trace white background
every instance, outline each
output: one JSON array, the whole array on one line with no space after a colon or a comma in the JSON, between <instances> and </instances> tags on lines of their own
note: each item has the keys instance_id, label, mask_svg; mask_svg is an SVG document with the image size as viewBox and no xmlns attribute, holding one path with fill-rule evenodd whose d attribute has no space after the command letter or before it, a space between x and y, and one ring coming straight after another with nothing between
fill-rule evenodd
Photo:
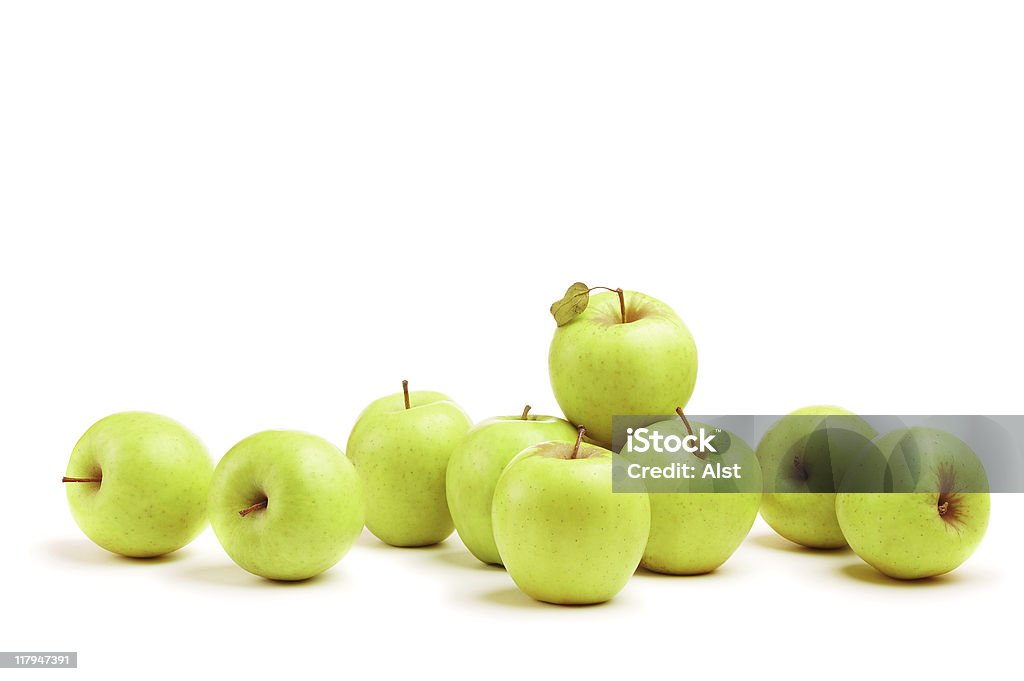
<instances>
[{"instance_id":1,"label":"white background","mask_svg":"<svg viewBox=\"0 0 1024 681\"><path fill-rule=\"evenodd\" d=\"M366 534L337 568L309 583L286 586L261 581L233 566L210 533L165 560L139 562L108 555L78 533L58 483L74 441L93 421L115 410L142 409L173 415L203 437L216 458L243 436L274 426L309 430L343 445L361 407L410 378L412 387L447 391L477 419L521 410L557 411L547 379L548 306L573 280L645 291L673 305L698 339L700 370L691 413L777 413L824 401L865 413L1021 413L1020 232L1024 181L1024 9L1015 2L671 2L174 2L9 2L0 7L0 400L3 461L0 650L79 650L82 678L135 678L141 673L280 678L408 673L426 677L731 676L986 675L1017 660L1016 620L1022 597L1019 495L997 496L989 535L973 559L948 578L904 586L878 578L850 552L815 554L787 544L761 524L721 571L700 579L639 575L606 607L560 608L532 603L502 571L477 566L455 537L431 550L390 550Z\"/></svg>"}]
</instances>

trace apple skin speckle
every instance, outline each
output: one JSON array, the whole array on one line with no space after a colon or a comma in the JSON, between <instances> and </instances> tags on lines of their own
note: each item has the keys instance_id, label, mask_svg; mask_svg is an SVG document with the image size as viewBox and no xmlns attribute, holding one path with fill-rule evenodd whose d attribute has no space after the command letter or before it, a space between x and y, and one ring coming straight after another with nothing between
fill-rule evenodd
<instances>
[{"instance_id":1,"label":"apple skin speckle","mask_svg":"<svg viewBox=\"0 0 1024 681\"><path fill-rule=\"evenodd\" d=\"M362 530L364 521L364 498L362 484L353 466L338 448L320 437L297 431L258 432L236 444L218 464L210 491L210 511L213 528L223 548L240 567L254 574L273 580L296 581L311 578L334 566L349 550ZM242 517L241 511L264 499L267 505Z\"/></svg>"},{"instance_id":2,"label":"apple skin speckle","mask_svg":"<svg viewBox=\"0 0 1024 681\"><path fill-rule=\"evenodd\" d=\"M760 513L766 522L779 534L790 541L815 549L835 549L844 547L848 544L836 517L836 493L835 481L830 470L822 471L828 480L807 480L806 462L801 461L803 453L802 444L820 425L825 417L836 416L843 428L859 433L867 442L877 434L870 425L851 412L835 406L812 406L799 409L783 417L768 430L758 444L756 452L765 480L765 493L761 501ZM813 492L814 484L830 489Z\"/></svg>"},{"instance_id":3,"label":"apple skin speckle","mask_svg":"<svg viewBox=\"0 0 1024 681\"><path fill-rule=\"evenodd\" d=\"M691 333L671 307L652 297L633 291L625 291L628 324L621 323L618 295L611 291L591 296L588 308L569 323L556 329L549 351L549 371L552 388L559 405L571 424L586 426L588 438L605 446L612 444L612 416L656 414L672 414L677 407L685 407L694 389L697 373L697 348Z\"/></svg>"},{"instance_id":4,"label":"apple skin speckle","mask_svg":"<svg viewBox=\"0 0 1024 681\"><path fill-rule=\"evenodd\" d=\"M446 476L446 494L449 508L457 530L463 542L475 557L487 564L500 565L501 560L494 538L491 512L494 492L498 480L505 466L525 448L542 442L555 440L574 441L577 435L576 429L564 419L541 415L531 415L527 420L520 417L494 417L473 427L455 450L449 461Z\"/></svg>"},{"instance_id":5,"label":"apple skin speckle","mask_svg":"<svg viewBox=\"0 0 1024 681\"><path fill-rule=\"evenodd\" d=\"M648 539L650 527L650 505L647 493L612 493L612 452L584 443L580 449L589 449L584 457L571 459L566 456L552 456L550 442L523 450L505 469L495 488L492 516L496 545L507 570L519 589L536 600L558 604L593 604L608 601L623 588L638 566ZM569 451L573 443L557 443Z\"/></svg>"},{"instance_id":6,"label":"apple skin speckle","mask_svg":"<svg viewBox=\"0 0 1024 681\"><path fill-rule=\"evenodd\" d=\"M411 391L410 396L411 409L405 409L403 393L397 393L376 400L363 411L348 439L347 454L366 486L366 527L379 539L393 546L414 547L433 545L446 539L455 528L446 500L446 471L452 453L472 426L469 416L445 394L429 391Z\"/></svg>"},{"instance_id":7,"label":"apple skin speckle","mask_svg":"<svg viewBox=\"0 0 1024 681\"><path fill-rule=\"evenodd\" d=\"M207 496L213 470L213 462L206 448L197 437L173 419L146 412L121 412L104 418L92 425L80 439L72 452L65 475L70 478L102 477L99 483L68 482L65 489L72 515L82 531L96 544L114 553L139 558L160 556L177 550L191 542L207 526Z\"/></svg>"},{"instance_id":8,"label":"apple skin speckle","mask_svg":"<svg viewBox=\"0 0 1024 681\"><path fill-rule=\"evenodd\" d=\"M884 574L897 579L918 579L940 575L951 571L966 561L982 541L988 524L990 509L989 493L964 493L961 500L962 523L959 528L944 521L937 511L938 493L848 493L837 495L837 514L852 548L861 558Z\"/></svg>"},{"instance_id":9,"label":"apple skin speckle","mask_svg":"<svg viewBox=\"0 0 1024 681\"><path fill-rule=\"evenodd\" d=\"M836 515L845 537L858 556L884 574L897 579L917 579L938 576L957 568L969 558L981 543L988 526L991 502L987 477L983 464L967 444L952 434L931 427L913 427L892 431L875 440L892 481L894 492L842 492L836 497Z\"/></svg>"}]
</instances>

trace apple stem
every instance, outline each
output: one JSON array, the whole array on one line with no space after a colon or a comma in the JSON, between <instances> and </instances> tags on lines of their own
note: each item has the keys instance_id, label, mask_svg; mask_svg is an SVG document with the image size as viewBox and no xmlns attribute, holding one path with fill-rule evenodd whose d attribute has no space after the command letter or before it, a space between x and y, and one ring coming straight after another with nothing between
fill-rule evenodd
<instances>
[{"instance_id":1,"label":"apple stem","mask_svg":"<svg viewBox=\"0 0 1024 681\"><path fill-rule=\"evenodd\" d=\"M263 499L263 500L249 507L238 512L241 517L245 517L257 510L264 509L268 506L268 499Z\"/></svg>"},{"instance_id":2,"label":"apple stem","mask_svg":"<svg viewBox=\"0 0 1024 681\"><path fill-rule=\"evenodd\" d=\"M690 436L693 437L694 433L692 428L688 420L683 411L682 407L677 407L676 412L683 422ZM701 451L693 451L695 456L701 459L706 459L706 454Z\"/></svg>"},{"instance_id":3,"label":"apple stem","mask_svg":"<svg viewBox=\"0 0 1024 681\"><path fill-rule=\"evenodd\" d=\"M585 427L581 425L582 426L578 426L578 435L573 449L571 455L570 459L576 459L582 442L585 431Z\"/></svg>"},{"instance_id":4,"label":"apple stem","mask_svg":"<svg viewBox=\"0 0 1024 681\"><path fill-rule=\"evenodd\" d=\"M410 398L408 386L408 380L403 380L402 383L404 398L404 404L406 410L410 409Z\"/></svg>"},{"instance_id":5,"label":"apple stem","mask_svg":"<svg viewBox=\"0 0 1024 681\"><path fill-rule=\"evenodd\" d=\"M531 410L531 405L527 404L524 409L521 416L521 420L527 420L529 411Z\"/></svg>"},{"instance_id":6,"label":"apple stem","mask_svg":"<svg viewBox=\"0 0 1024 681\"><path fill-rule=\"evenodd\" d=\"M694 434L691 426L688 420L683 411L682 407L677 407L676 410L677 415L681 418L684 423L689 435L693 435Z\"/></svg>"},{"instance_id":7,"label":"apple stem","mask_svg":"<svg viewBox=\"0 0 1024 681\"><path fill-rule=\"evenodd\" d=\"M949 502L945 501L938 505L938 511L940 516L944 516L947 512L949 507Z\"/></svg>"},{"instance_id":8,"label":"apple stem","mask_svg":"<svg viewBox=\"0 0 1024 681\"><path fill-rule=\"evenodd\" d=\"M622 323L626 323L626 312L624 298L624 291L620 288L613 289L608 287L599 286L588 288L588 295L591 291L598 290L603 290L617 293L620 305L620 311Z\"/></svg>"},{"instance_id":9,"label":"apple stem","mask_svg":"<svg viewBox=\"0 0 1024 681\"><path fill-rule=\"evenodd\" d=\"M80 478L73 477L63 477L62 480L63 483L100 483L103 479L99 477Z\"/></svg>"}]
</instances>

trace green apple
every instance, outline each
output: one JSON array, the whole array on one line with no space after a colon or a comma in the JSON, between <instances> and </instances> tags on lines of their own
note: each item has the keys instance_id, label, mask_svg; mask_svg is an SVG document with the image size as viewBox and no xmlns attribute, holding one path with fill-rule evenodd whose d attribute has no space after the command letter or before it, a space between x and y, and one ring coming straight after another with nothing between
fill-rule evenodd
<instances>
[{"instance_id":1,"label":"green apple","mask_svg":"<svg viewBox=\"0 0 1024 681\"><path fill-rule=\"evenodd\" d=\"M584 311L556 329L549 351L549 368L551 383L557 402L570 422L587 427L587 437L606 446L612 445L612 416L672 414L678 406L685 407L693 391L697 373L697 352L694 340L685 324L668 305L652 297L633 291L599 293L591 297Z\"/></svg>"},{"instance_id":2,"label":"green apple","mask_svg":"<svg viewBox=\"0 0 1024 681\"><path fill-rule=\"evenodd\" d=\"M706 424L673 419L651 425L647 430L665 437L674 436L681 439L701 430L712 435L713 451L682 451L655 455L622 453L629 460L663 466L670 463L688 466L695 478L648 479L645 484L650 493L651 519L650 535L640 565L659 573L687 575L708 573L719 567L735 552L749 532L757 516L762 492L761 470L753 450L737 435ZM736 472L739 477L704 477L722 469Z\"/></svg>"},{"instance_id":3,"label":"green apple","mask_svg":"<svg viewBox=\"0 0 1024 681\"><path fill-rule=\"evenodd\" d=\"M338 447L317 436L297 431L262 431L241 441L229 450L216 467L210 491L211 524L220 543L234 562L251 573L274 580L293 581L308 579L332 567L346 554L363 528L364 506L362 486L354 468Z\"/></svg>"},{"instance_id":4,"label":"green apple","mask_svg":"<svg viewBox=\"0 0 1024 681\"><path fill-rule=\"evenodd\" d=\"M364 483L367 496L366 526L378 538L392 546L411 547L431 545L443 541L452 533L454 526L446 501L445 480L449 457L473 424L466 413L445 394L428 391L408 391L407 382L403 382L403 391L374 401L362 412L348 439L347 452Z\"/></svg>"},{"instance_id":5,"label":"green apple","mask_svg":"<svg viewBox=\"0 0 1024 681\"><path fill-rule=\"evenodd\" d=\"M782 536L796 543L813 548L827 549L843 547L847 542L836 518L835 497L850 462L877 433L868 423L851 412L832 406L813 406L797 410L779 420L768 429L757 446L756 454L763 473L765 493L761 502L760 512L765 521Z\"/></svg>"},{"instance_id":6,"label":"green apple","mask_svg":"<svg viewBox=\"0 0 1024 681\"><path fill-rule=\"evenodd\" d=\"M558 604L589 604L607 601L620 591L638 566L648 539L650 524L650 505L647 493L617 493L612 490L612 453L606 449L580 442L545 442L527 448L517 455L502 472L495 489L492 513L495 542L506 569L518 587L533 599Z\"/></svg>"},{"instance_id":7,"label":"green apple","mask_svg":"<svg viewBox=\"0 0 1024 681\"><path fill-rule=\"evenodd\" d=\"M529 446L550 440L575 440L577 430L566 421L556 417L530 414L528 405L520 416L500 416L485 420L472 428L451 455L446 474L446 495L449 509L460 538L473 555L484 563L500 565L501 561L494 538L491 517L493 496L497 481L505 466L520 452Z\"/></svg>"},{"instance_id":8,"label":"green apple","mask_svg":"<svg viewBox=\"0 0 1024 681\"><path fill-rule=\"evenodd\" d=\"M188 544L205 528L207 521L207 494L213 470L211 457L202 442L181 424L167 417L143 412L124 412L108 416L93 424L79 440L70 457L65 478L67 498L76 523L92 541L111 552L134 557L151 557L170 553Z\"/></svg>"},{"instance_id":9,"label":"green apple","mask_svg":"<svg viewBox=\"0 0 1024 681\"><path fill-rule=\"evenodd\" d=\"M956 568L969 558L981 542L988 524L990 509L988 479L981 461L968 445L952 434L930 427L915 427L891 432L878 439L877 446L887 461L886 492L839 492L836 501L837 519L847 540L857 555L884 574L899 579L917 579L943 574Z\"/></svg>"}]
</instances>

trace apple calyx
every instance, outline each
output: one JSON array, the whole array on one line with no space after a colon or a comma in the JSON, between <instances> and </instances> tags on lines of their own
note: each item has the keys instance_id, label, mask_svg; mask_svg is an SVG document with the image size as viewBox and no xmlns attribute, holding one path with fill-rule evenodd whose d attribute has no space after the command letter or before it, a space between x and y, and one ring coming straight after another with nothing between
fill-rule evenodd
<instances>
[{"instance_id":1,"label":"apple calyx","mask_svg":"<svg viewBox=\"0 0 1024 681\"><path fill-rule=\"evenodd\" d=\"M258 510L267 508L269 500L265 498L261 501L238 512L241 517L245 517Z\"/></svg>"},{"instance_id":2,"label":"apple calyx","mask_svg":"<svg viewBox=\"0 0 1024 681\"><path fill-rule=\"evenodd\" d=\"M954 526L959 526L963 524L962 512L959 503L960 499L960 495L956 493L946 492L940 492L936 505L936 509L941 519L947 523Z\"/></svg>"},{"instance_id":3,"label":"apple calyx","mask_svg":"<svg viewBox=\"0 0 1024 681\"><path fill-rule=\"evenodd\" d=\"M571 454L570 459L572 460L576 459L580 449L584 434L586 430L585 426L580 425L578 428L578 435Z\"/></svg>"},{"instance_id":4,"label":"apple calyx","mask_svg":"<svg viewBox=\"0 0 1024 681\"><path fill-rule=\"evenodd\" d=\"M102 482L102 477L90 477L86 478L70 477L62 477L62 483L98 483Z\"/></svg>"},{"instance_id":5,"label":"apple calyx","mask_svg":"<svg viewBox=\"0 0 1024 681\"><path fill-rule=\"evenodd\" d=\"M576 282L569 287L563 297L550 306L550 311L559 327L567 324L585 311L589 304L589 294L595 290L603 290L617 293L619 300L620 307L621 323L627 323L624 295L623 289L600 286L590 287L582 282Z\"/></svg>"},{"instance_id":6,"label":"apple calyx","mask_svg":"<svg viewBox=\"0 0 1024 681\"><path fill-rule=\"evenodd\" d=\"M961 496L956 487L956 476L954 468L948 464L940 467L937 474L937 480L939 493L936 504L936 509L941 519L951 525L958 526L964 522L961 516Z\"/></svg>"},{"instance_id":7,"label":"apple calyx","mask_svg":"<svg viewBox=\"0 0 1024 681\"><path fill-rule=\"evenodd\" d=\"M403 379L402 382L405 409L407 410L411 408L410 401L410 396L408 386L408 380Z\"/></svg>"},{"instance_id":8,"label":"apple calyx","mask_svg":"<svg viewBox=\"0 0 1024 681\"><path fill-rule=\"evenodd\" d=\"M531 409L531 405L527 404L524 409L521 415L520 420L528 420L528 414Z\"/></svg>"},{"instance_id":9,"label":"apple calyx","mask_svg":"<svg viewBox=\"0 0 1024 681\"><path fill-rule=\"evenodd\" d=\"M682 407L677 407L675 411L683 422L687 430L689 436L695 437L694 432L688 420L683 411ZM707 455L702 451L696 450L692 453L699 458L704 459Z\"/></svg>"}]
</instances>

